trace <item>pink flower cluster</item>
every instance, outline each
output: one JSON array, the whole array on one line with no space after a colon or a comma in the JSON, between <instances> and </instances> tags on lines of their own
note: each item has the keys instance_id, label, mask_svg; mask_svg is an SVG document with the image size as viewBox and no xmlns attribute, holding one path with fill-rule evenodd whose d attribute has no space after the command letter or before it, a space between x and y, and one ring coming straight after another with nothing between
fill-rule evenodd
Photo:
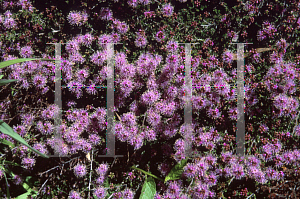
<instances>
[{"instance_id":1,"label":"pink flower cluster","mask_svg":"<svg viewBox=\"0 0 300 199\"><path fill-rule=\"evenodd\" d=\"M67 18L70 24L74 26L77 25L77 26L81 26L85 24L88 20L88 14L85 12L71 11L68 16Z\"/></svg>"}]
</instances>

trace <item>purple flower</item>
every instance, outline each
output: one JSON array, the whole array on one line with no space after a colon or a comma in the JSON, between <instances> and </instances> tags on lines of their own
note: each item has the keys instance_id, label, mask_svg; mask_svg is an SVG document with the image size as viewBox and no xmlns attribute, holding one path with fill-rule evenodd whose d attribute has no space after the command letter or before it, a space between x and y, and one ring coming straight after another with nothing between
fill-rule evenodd
<instances>
[{"instance_id":1,"label":"purple flower","mask_svg":"<svg viewBox=\"0 0 300 199\"><path fill-rule=\"evenodd\" d=\"M212 155L208 155L204 158L205 160L205 161L209 166L209 167L213 168L212 167L216 164L217 158Z\"/></svg>"},{"instance_id":2,"label":"purple flower","mask_svg":"<svg viewBox=\"0 0 300 199\"><path fill-rule=\"evenodd\" d=\"M85 176L87 172L86 171L86 166L82 164L77 164L74 168L74 173L77 177L81 177Z\"/></svg>"},{"instance_id":3,"label":"purple flower","mask_svg":"<svg viewBox=\"0 0 300 199\"><path fill-rule=\"evenodd\" d=\"M18 175L16 175L14 177L13 176L14 184L19 185L23 182L22 178Z\"/></svg>"},{"instance_id":4,"label":"purple flower","mask_svg":"<svg viewBox=\"0 0 300 199\"><path fill-rule=\"evenodd\" d=\"M168 17L172 16L174 8L170 3L166 4L162 6L162 11L164 15Z\"/></svg>"},{"instance_id":5,"label":"purple flower","mask_svg":"<svg viewBox=\"0 0 300 199\"><path fill-rule=\"evenodd\" d=\"M155 38L158 42L162 42L164 40L165 36L164 32L162 31L158 31L155 36Z\"/></svg>"},{"instance_id":6,"label":"purple flower","mask_svg":"<svg viewBox=\"0 0 300 199\"><path fill-rule=\"evenodd\" d=\"M145 53L141 54L136 62L137 67L136 71L141 75L145 76L150 75L154 72L160 61L160 57L154 57L152 54L148 53ZM154 76L150 77L153 78L153 77Z\"/></svg>"},{"instance_id":7,"label":"purple flower","mask_svg":"<svg viewBox=\"0 0 300 199\"><path fill-rule=\"evenodd\" d=\"M98 91L97 91L94 83L93 82L91 86L90 84L90 86L86 88L87 93L91 95L96 95Z\"/></svg>"},{"instance_id":8,"label":"purple flower","mask_svg":"<svg viewBox=\"0 0 300 199\"><path fill-rule=\"evenodd\" d=\"M100 143L100 137L96 134L93 134L89 135L89 141L94 145L99 145Z\"/></svg>"},{"instance_id":9,"label":"purple flower","mask_svg":"<svg viewBox=\"0 0 300 199\"><path fill-rule=\"evenodd\" d=\"M140 47L144 48L147 44L147 39L143 36L139 35L139 37L138 35L135 41L135 43L136 47Z\"/></svg>"},{"instance_id":10,"label":"purple flower","mask_svg":"<svg viewBox=\"0 0 300 199\"><path fill-rule=\"evenodd\" d=\"M33 148L44 154L47 154L48 152L44 145L45 144L35 143L33 146Z\"/></svg>"},{"instance_id":11,"label":"purple flower","mask_svg":"<svg viewBox=\"0 0 300 199\"><path fill-rule=\"evenodd\" d=\"M202 109L206 107L207 103L204 97L202 96L196 96L192 95L192 104L193 108L197 109L198 110Z\"/></svg>"},{"instance_id":12,"label":"purple flower","mask_svg":"<svg viewBox=\"0 0 300 199\"><path fill-rule=\"evenodd\" d=\"M22 138L26 133L26 131L25 126L21 125L17 125L19 126L13 127L14 131L20 135Z\"/></svg>"},{"instance_id":13,"label":"purple flower","mask_svg":"<svg viewBox=\"0 0 300 199\"><path fill-rule=\"evenodd\" d=\"M178 55L174 54L169 54L166 59L167 64L171 65L172 66L177 66L179 62Z\"/></svg>"},{"instance_id":14,"label":"purple flower","mask_svg":"<svg viewBox=\"0 0 300 199\"><path fill-rule=\"evenodd\" d=\"M125 128L121 123L117 123L115 126L115 132L119 140L123 142L127 141L130 136L130 134L128 130L126 129Z\"/></svg>"},{"instance_id":15,"label":"purple flower","mask_svg":"<svg viewBox=\"0 0 300 199\"><path fill-rule=\"evenodd\" d=\"M155 12L153 11L147 11L145 12L144 13L145 17L148 18L152 18L150 17L155 16Z\"/></svg>"},{"instance_id":16,"label":"purple flower","mask_svg":"<svg viewBox=\"0 0 300 199\"><path fill-rule=\"evenodd\" d=\"M75 61L73 62L78 63L82 64L85 60L81 54L77 51L75 52L71 54L70 53L69 60L71 61Z\"/></svg>"},{"instance_id":17,"label":"purple flower","mask_svg":"<svg viewBox=\"0 0 300 199\"><path fill-rule=\"evenodd\" d=\"M100 198L105 198L106 194L107 194L105 188L103 187L99 187L95 189L94 193L95 197Z\"/></svg>"},{"instance_id":18,"label":"purple flower","mask_svg":"<svg viewBox=\"0 0 300 199\"><path fill-rule=\"evenodd\" d=\"M146 92L142 94L141 99L141 101L145 104L150 106L151 105L157 101L160 97L160 93L158 91L154 90L150 90L146 91Z\"/></svg>"},{"instance_id":19,"label":"purple flower","mask_svg":"<svg viewBox=\"0 0 300 199\"><path fill-rule=\"evenodd\" d=\"M122 191L122 197L125 199L133 199L134 197L134 193L131 189L127 188L126 189Z\"/></svg>"},{"instance_id":20,"label":"purple flower","mask_svg":"<svg viewBox=\"0 0 300 199\"><path fill-rule=\"evenodd\" d=\"M3 25L6 29L10 29L17 26L17 24L13 18L7 17L6 17L3 23Z\"/></svg>"},{"instance_id":21,"label":"purple flower","mask_svg":"<svg viewBox=\"0 0 300 199\"><path fill-rule=\"evenodd\" d=\"M115 57L115 63L116 67L120 69L121 67L127 64L128 64L127 58L125 53L124 52L120 52L116 54Z\"/></svg>"},{"instance_id":22,"label":"purple flower","mask_svg":"<svg viewBox=\"0 0 300 199\"><path fill-rule=\"evenodd\" d=\"M124 34L128 32L129 28L129 26L124 22L120 22L118 26L117 25L117 30L120 34Z\"/></svg>"},{"instance_id":23,"label":"purple flower","mask_svg":"<svg viewBox=\"0 0 300 199\"><path fill-rule=\"evenodd\" d=\"M83 11L81 16L82 24L84 24L88 21L88 17L89 17L86 11Z\"/></svg>"},{"instance_id":24,"label":"purple flower","mask_svg":"<svg viewBox=\"0 0 300 199\"><path fill-rule=\"evenodd\" d=\"M134 7L132 8L136 8L138 4L138 0L128 0L127 2L129 6Z\"/></svg>"},{"instance_id":25,"label":"purple flower","mask_svg":"<svg viewBox=\"0 0 300 199\"><path fill-rule=\"evenodd\" d=\"M32 52L31 46L24 46L26 47L22 47L20 51L20 55L24 58L28 58L32 56L33 54L33 50Z\"/></svg>"},{"instance_id":26,"label":"purple flower","mask_svg":"<svg viewBox=\"0 0 300 199\"><path fill-rule=\"evenodd\" d=\"M174 101L169 102L165 101L163 102L163 106L161 110L160 110L162 114L170 117L171 116L172 116L176 108L175 103Z\"/></svg>"},{"instance_id":27,"label":"purple flower","mask_svg":"<svg viewBox=\"0 0 300 199\"><path fill-rule=\"evenodd\" d=\"M96 180L96 182L98 185L102 185L103 184L105 180L105 176L103 175L99 176Z\"/></svg>"},{"instance_id":28,"label":"purple flower","mask_svg":"<svg viewBox=\"0 0 300 199\"><path fill-rule=\"evenodd\" d=\"M289 100L287 96L283 94L281 94L277 95L274 99L274 103L273 101L275 107L279 109L286 109L287 107L288 102Z\"/></svg>"},{"instance_id":29,"label":"purple flower","mask_svg":"<svg viewBox=\"0 0 300 199\"><path fill-rule=\"evenodd\" d=\"M178 42L177 42L173 40L170 41L169 40L166 47L168 52L171 53L176 53L178 48Z\"/></svg>"},{"instance_id":30,"label":"purple flower","mask_svg":"<svg viewBox=\"0 0 300 199\"><path fill-rule=\"evenodd\" d=\"M234 164L236 162L236 158L232 155L232 152L224 152L226 153L222 152L221 158L223 159L221 160L227 164Z\"/></svg>"},{"instance_id":31,"label":"purple flower","mask_svg":"<svg viewBox=\"0 0 300 199\"><path fill-rule=\"evenodd\" d=\"M218 89L217 91L219 95L225 96L229 93L230 89L229 83L228 85L225 81L220 80L222 81L220 81L215 83L215 85Z\"/></svg>"},{"instance_id":32,"label":"purple flower","mask_svg":"<svg viewBox=\"0 0 300 199\"><path fill-rule=\"evenodd\" d=\"M7 10L4 14L5 17L11 17L12 15L11 11Z\"/></svg>"},{"instance_id":33,"label":"purple flower","mask_svg":"<svg viewBox=\"0 0 300 199\"><path fill-rule=\"evenodd\" d=\"M156 132L152 129L148 129L150 130L146 130L145 135L145 136L148 141L152 141L156 140Z\"/></svg>"},{"instance_id":34,"label":"purple flower","mask_svg":"<svg viewBox=\"0 0 300 199\"><path fill-rule=\"evenodd\" d=\"M122 81L120 85L121 89L120 87L122 94L125 96L123 97L128 97L132 91L134 86L132 81L129 79L126 79L122 80Z\"/></svg>"},{"instance_id":35,"label":"purple flower","mask_svg":"<svg viewBox=\"0 0 300 199\"><path fill-rule=\"evenodd\" d=\"M172 100L173 99L177 96L178 89L176 87L172 86L170 86L167 91L168 98L169 96Z\"/></svg>"},{"instance_id":36,"label":"purple flower","mask_svg":"<svg viewBox=\"0 0 300 199\"><path fill-rule=\"evenodd\" d=\"M72 190L69 195L68 198L69 199L82 199L82 198L78 192Z\"/></svg>"},{"instance_id":37,"label":"purple flower","mask_svg":"<svg viewBox=\"0 0 300 199\"><path fill-rule=\"evenodd\" d=\"M206 180L204 180L207 184L209 187L216 185L217 181L217 177L214 172L211 172L203 178Z\"/></svg>"},{"instance_id":38,"label":"purple flower","mask_svg":"<svg viewBox=\"0 0 300 199\"><path fill-rule=\"evenodd\" d=\"M267 179L270 180L279 180L279 173L271 167L268 167L265 172L266 176Z\"/></svg>"},{"instance_id":39,"label":"purple flower","mask_svg":"<svg viewBox=\"0 0 300 199\"><path fill-rule=\"evenodd\" d=\"M221 115L221 113L218 108L209 108L208 113L208 115L212 118L216 119L220 117Z\"/></svg>"},{"instance_id":40,"label":"purple flower","mask_svg":"<svg viewBox=\"0 0 300 199\"><path fill-rule=\"evenodd\" d=\"M81 42L86 46L90 46L92 43L94 39L93 35L92 35L89 33L86 34L81 36L80 39L81 37Z\"/></svg>"},{"instance_id":41,"label":"purple flower","mask_svg":"<svg viewBox=\"0 0 300 199\"><path fill-rule=\"evenodd\" d=\"M120 40L120 35L117 33L112 33L111 36L113 43L118 43Z\"/></svg>"},{"instance_id":42,"label":"purple flower","mask_svg":"<svg viewBox=\"0 0 300 199\"><path fill-rule=\"evenodd\" d=\"M197 169L196 165L192 163L188 163L184 168L184 172L183 174L189 178L193 178L195 177L197 173Z\"/></svg>"},{"instance_id":43,"label":"purple flower","mask_svg":"<svg viewBox=\"0 0 300 199\"><path fill-rule=\"evenodd\" d=\"M179 196L182 190L180 187L181 186L177 183L179 182L173 181L169 183L168 188L166 192L168 195L169 193L172 198L172 196L178 198L179 198Z\"/></svg>"},{"instance_id":44,"label":"purple flower","mask_svg":"<svg viewBox=\"0 0 300 199\"><path fill-rule=\"evenodd\" d=\"M91 56L90 60L91 58L91 62L99 66L101 66L107 59L107 51L97 51Z\"/></svg>"},{"instance_id":45,"label":"purple flower","mask_svg":"<svg viewBox=\"0 0 300 199\"><path fill-rule=\"evenodd\" d=\"M38 88L42 88L46 85L47 81L46 77L45 77L41 75L35 75L33 79L33 81L34 85L38 87Z\"/></svg>"},{"instance_id":46,"label":"purple flower","mask_svg":"<svg viewBox=\"0 0 300 199\"><path fill-rule=\"evenodd\" d=\"M101 176L105 176L108 170L108 165L106 164L100 164L98 168L96 170L97 174Z\"/></svg>"},{"instance_id":47,"label":"purple flower","mask_svg":"<svg viewBox=\"0 0 300 199\"><path fill-rule=\"evenodd\" d=\"M253 179L254 179L259 183L264 184L267 182L267 178L266 180L264 172L259 169L260 168L254 167L250 167L248 170L248 176Z\"/></svg>"},{"instance_id":48,"label":"purple flower","mask_svg":"<svg viewBox=\"0 0 300 199\"><path fill-rule=\"evenodd\" d=\"M35 164L36 160L32 158L26 158L28 157L22 159L22 163L26 169L32 168Z\"/></svg>"},{"instance_id":49,"label":"purple flower","mask_svg":"<svg viewBox=\"0 0 300 199\"><path fill-rule=\"evenodd\" d=\"M198 182L195 187L194 187L192 196L196 198L198 198L205 199L209 197L209 190L207 185L205 184L200 183L202 182Z\"/></svg>"},{"instance_id":50,"label":"purple flower","mask_svg":"<svg viewBox=\"0 0 300 199\"><path fill-rule=\"evenodd\" d=\"M130 78L134 77L135 73L136 73L136 69L133 64L125 64L121 66L120 69L120 76L123 78L128 77L126 78Z\"/></svg>"},{"instance_id":51,"label":"purple flower","mask_svg":"<svg viewBox=\"0 0 300 199\"><path fill-rule=\"evenodd\" d=\"M54 104L51 104L51 105L46 108L48 109L43 110L42 113L42 117L45 119L54 119L54 117L58 114L60 110L58 106Z\"/></svg>"},{"instance_id":52,"label":"purple flower","mask_svg":"<svg viewBox=\"0 0 300 199\"><path fill-rule=\"evenodd\" d=\"M137 150L142 147L143 143L143 137L140 135L135 135L137 136L133 136L132 138L128 140L128 143L134 147L134 150Z\"/></svg>"},{"instance_id":53,"label":"purple flower","mask_svg":"<svg viewBox=\"0 0 300 199\"><path fill-rule=\"evenodd\" d=\"M223 53L223 61L226 63L232 63L234 56L233 58L233 53L229 51L227 51Z\"/></svg>"},{"instance_id":54,"label":"purple flower","mask_svg":"<svg viewBox=\"0 0 300 199\"><path fill-rule=\"evenodd\" d=\"M65 131L64 138L65 138L67 142L72 143L74 143L78 140L79 136L79 132L74 130L75 129L72 129L68 130L66 133Z\"/></svg>"},{"instance_id":55,"label":"purple flower","mask_svg":"<svg viewBox=\"0 0 300 199\"><path fill-rule=\"evenodd\" d=\"M180 138L176 140L174 144L174 149L177 151L184 151L184 140Z\"/></svg>"},{"instance_id":56,"label":"purple flower","mask_svg":"<svg viewBox=\"0 0 300 199\"><path fill-rule=\"evenodd\" d=\"M289 152L285 152L283 155L283 157L285 161L285 163L289 165L294 163L295 160L294 153L290 151Z\"/></svg>"},{"instance_id":57,"label":"purple flower","mask_svg":"<svg viewBox=\"0 0 300 199\"><path fill-rule=\"evenodd\" d=\"M245 176L244 169L242 165L238 164L232 164L231 167L232 173L236 179L240 179Z\"/></svg>"},{"instance_id":58,"label":"purple flower","mask_svg":"<svg viewBox=\"0 0 300 199\"><path fill-rule=\"evenodd\" d=\"M55 153L59 153L59 155L63 156L68 154L69 153L69 149L67 144L60 138L50 138L52 139L48 139L47 142L50 146L54 149Z\"/></svg>"},{"instance_id":59,"label":"purple flower","mask_svg":"<svg viewBox=\"0 0 300 199\"><path fill-rule=\"evenodd\" d=\"M134 113L130 112L126 113L124 113L121 117L122 123L128 126L128 127L133 126L137 125L136 124L136 117Z\"/></svg>"},{"instance_id":60,"label":"purple flower","mask_svg":"<svg viewBox=\"0 0 300 199\"><path fill-rule=\"evenodd\" d=\"M87 13L79 12L75 11L71 11L68 16L67 18L70 24L76 26L74 25L80 26L87 22L88 17Z\"/></svg>"},{"instance_id":61,"label":"purple flower","mask_svg":"<svg viewBox=\"0 0 300 199\"><path fill-rule=\"evenodd\" d=\"M82 82L89 76L89 72L85 69L80 69L82 70L78 70L76 73L76 74L78 81Z\"/></svg>"},{"instance_id":62,"label":"purple flower","mask_svg":"<svg viewBox=\"0 0 300 199\"><path fill-rule=\"evenodd\" d=\"M76 52L80 50L79 43L77 41L73 40L72 40L66 44L66 51L71 54Z\"/></svg>"},{"instance_id":63,"label":"purple flower","mask_svg":"<svg viewBox=\"0 0 300 199\"><path fill-rule=\"evenodd\" d=\"M149 5L147 4L151 3L151 0L139 0L139 4L140 3L144 5Z\"/></svg>"},{"instance_id":64,"label":"purple flower","mask_svg":"<svg viewBox=\"0 0 300 199\"><path fill-rule=\"evenodd\" d=\"M111 19L113 15L112 10L107 7L104 8L103 6L100 11L99 16L102 20L106 20L107 21Z\"/></svg>"},{"instance_id":65,"label":"purple flower","mask_svg":"<svg viewBox=\"0 0 300 199\"><path fill-rule=\"evenodd\" d=\"M105 49L107 48L107 44L110 43L112 43L112 40L111 35L103 34L102 36L98 38L98 42L101 47Z\"/></svg>"},{"instance_id":66,"label":"purple flower","mask_svg":"<svg viewBox=\"0 0 300 199\"><path fill-rule=\"evenodd\" d=\"M235 108L229 108L228 113L230 119L233 120L237 120L237 117L238 111L237 107L233 107Z\"/></svg>"}]
</instances>

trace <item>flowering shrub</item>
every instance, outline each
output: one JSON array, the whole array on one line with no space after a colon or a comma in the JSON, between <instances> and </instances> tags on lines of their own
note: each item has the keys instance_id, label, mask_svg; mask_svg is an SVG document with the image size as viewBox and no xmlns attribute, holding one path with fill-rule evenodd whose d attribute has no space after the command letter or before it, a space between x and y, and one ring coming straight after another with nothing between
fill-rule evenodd
<instances>
[{"instance_id":1,"label":"flowering shrub","mask_svg":"<svg viewBox=\"0 0 300 199\"><path fill-rule=\"evenodd\" d=\"M15 64L0 70L0 77L20 80L1 88L0 105L0 119L6 122L27 142L36 150L49 155L56 153L66 157L43 159L1 132L0 197L30 196L40 198L247 198L263 198L273 194L261 188L269 189L279 183L284 184L286 179L295 179L299 177L300 156L299 145L300 130L299 119L299 54L299 8L298 1L279 2L252 1L240 2L192 1L182 0L172 1L150 0L78 1L60 1L52 0L42 5L35 1L2 1L0 13L0 53L2 61L24 58L39 57L54 59L58 55L53 43L61 43L61 75L62 121L58 125L56 118L61 109L54 102L56 66L53 61L32 61ZM245 156L236 155L236 124L239 114L236 102L238 91L235 85L240 72L237 68L237 50L234 42L245 43L245 59L244 77L245 93ZM114 118L115 154L123 157L102 157L109 152L107 136L110 118L106 116L107 112L106 93L110 59L113 52L114 65ZM189 61L191 65L192 93L192 129L189 146L195 156L187 156L185 116L186 96L186 71L185 66ZM184 44L192 43L191 60L187 60L188 52ZM299 196L296 188L283 193L295 197ZM11 187L25 187L26 192L20 193ZM114 43L112 52L108 47L108 43Z\"/></svg>"}]
</instances>

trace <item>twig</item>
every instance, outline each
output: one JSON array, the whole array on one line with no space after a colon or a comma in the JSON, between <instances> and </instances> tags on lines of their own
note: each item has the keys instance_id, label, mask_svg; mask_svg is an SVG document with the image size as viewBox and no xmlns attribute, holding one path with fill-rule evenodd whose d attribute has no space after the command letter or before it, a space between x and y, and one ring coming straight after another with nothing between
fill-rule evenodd
<instances>
[{"instance_id":1,"label":"twig","mask_svg":"<svg viewBox=\"0 0 300 199\"><path fill-rule=\"evenodd\" d=\"M47 173L52 170L59 167L72 161L72 160L80 158L81 157L76 157L72 159L59 165L52 168L44 172L39 174L40 176L45 173Z\"/></svg>"},{"instance_id":2,"label":"twig","mask_svg":"<svg viewBox=\"0 0 300 199\"><path fill-rule=\"evenodd\" d=\"M112 193L108 199L112 198L113 194Z\"/></svg>"},{"instance_id":3,"label":"twig","mask_svg":"<svg viewBox=\"0 0 300 199\"><path fill-rule=\"evenodd\" d=\"M192 185L194 177L193 179L192 177L192 180L190 184L187 189L187 193L189 190L191 185Z\"/></svg>"},{"instance_id":4,"label":"twig","mask_svg":"<svg viewBox=\"0 0 300 199\"><path fill-rule=\"evenodd\" d=\"M228 185L229 186L233 180L235 178L233 177L232 177Z\"/></svg>"},{"instance_id":5,"label":"twig","mask_svg":"<svg viewBox=\"0 0 300 199\"><path fill-rule=\"evenodd\" d=\"M298 119L300 114L300 110L296 119L296 124L293 129L293 133L292 135L293 137L295 133L295 129L298 124Z\"/></svg>"},{"instance_id":6,"label":"twig","mask_svg":"<svg viewBox=\"0 0 300 199\"><path fill-rule=\"evenodd\" d=\"M255 194L253 192L249 197L245 198L248 199L253 195Z\"/></svg>"},{"instance_id":7,"label":"twig","mask_svg":"<svg viewBox=\"0 0 300 199\"><path fill-rule=\"evenodd\" d=\"M89 185L88 190L89 188L88 198L90 198L90 192L91 178L92 169L93 157L93 149L92 151L92 156L91 163L90 172Z\"/></svg>"},{"instance_id":8,"label":"twig","mask_svg":"<svg viewBox=\"0 0 300 199\"><path fill-rule=\"evenodd\" d=\"M39 190L36 196L37 197L42 189L45 185L49 179L52 175L52 173L51 173L47 180L44 182L42 186Z\"/></svg>"}]
</instances>

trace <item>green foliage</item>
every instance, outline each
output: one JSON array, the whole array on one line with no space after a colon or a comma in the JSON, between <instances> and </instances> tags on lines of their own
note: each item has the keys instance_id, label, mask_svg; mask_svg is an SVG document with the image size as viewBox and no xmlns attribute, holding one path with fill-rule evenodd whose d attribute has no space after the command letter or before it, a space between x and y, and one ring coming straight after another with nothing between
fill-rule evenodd
<instances>
[{"instance_id":1,"label":"green foliage","mask_svg":"<svg viewBox=\"0 0 300 199\"><path fill-rule=\"evenodd\" d=\"M7 124L1 120L0 121L0 130L2 133L7 135L26 146L30 149L35 152L41 156L45 158L49 158L50 157L40 152L33 148L18 134ZM55 61L51 59L33 58L23 58L21 59L17 59L6 61L0 63L0 69L14 64L21 63L27 61L41 60L44 61ZM0 86L1 86L5 84L13 82L18 80L0 80ZM6 142L2 140L1 142L8 145L9 145L13 144L7 141ZM0 79L4 76L2 75Z\"/></svg>"},{"instance_id":2,"label":"green foliage","mask_svg":"<svg viewBox=\"0 0 300 199\"><path fill-rule=\"evenodd\" d=\"M179 163L174 166L167 176L166 175L165 182L166 182L170 180L174 180L182 178L181 177L183 172L183 168L186 166L188 159L184 159L179 162Z\"/></svg>"},{"instance_id":3,"label":"green foliage","mask_svg":"<svg viewBox=\"0 0 300 199\"><path fill-rule=\"evenodd\" d=\"M141 195L140 194L140 199L153 199L155 195L156 191L156 185L154 179L152 177L148 177L145 182L142 188Z\"/></svg>"}]
</instances>

